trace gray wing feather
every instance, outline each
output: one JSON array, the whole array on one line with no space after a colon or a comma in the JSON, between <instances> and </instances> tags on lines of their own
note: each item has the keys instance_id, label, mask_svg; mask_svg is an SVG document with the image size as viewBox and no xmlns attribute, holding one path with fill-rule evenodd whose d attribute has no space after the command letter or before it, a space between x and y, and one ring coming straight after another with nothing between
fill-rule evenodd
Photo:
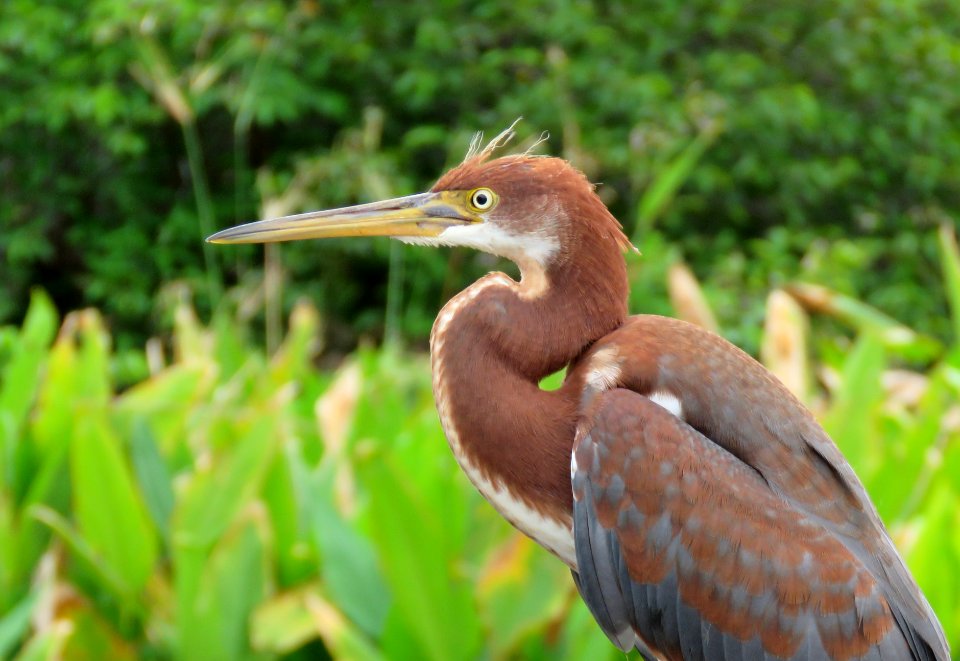
<instances>
[{"instance_id":1,"label":"gray wing feather","mask_svg":"<svg viewBox=\"0 0 960 661\"><path fill-rule=\"evenodd\" d=\"M715 661L774 661L778 658L765 653L757 638L744 641L723 633L701 617L697 611L684 603L679 595L676 573L672 572L659 584L639 584L630 578L616 533L601 526L594 515L593 494L591 488L584 488L574 504L574 532L578 569L573 575L579 592L608 638L619 648L626 652L635 647L645 659L662 658L650 648L668 649L679 640L684 659ZM588 478L581 472L574 475L574 483L585 483ZM675 537L668 547L668 553L675 554L678 541Z\"/></svg>"},{"instance_id":2,"label":"gray wing feather","mask_svg":"<svg viewBox=\"0 0 960 661\"><path fill-rule=\"evenodd\" d=\"M574 534L579 571L572 573L579 592L604 632L615 645L625 652L635 647L646 660L661 658L650 648L651 643L658 649L669 649L673 641L680 641L684 659L718 661L774 661L778 658L765 653L758 639L741 641L718 630L681 600L675 572L671 572L660 584L639 584L630 578L619 541L614 531L604 528L593 515L593 494L591 488L584 488L574 505ZM579 472L574 475L575 486L588 487L586 474ZM678 540L673 539L667 551L675 554ZM650 644L645 641L641 630L650 638Z\"/></svg>"},{"instance_id":3,"label":"gray wing feather","mask_svg":"<svg viewBox=\"0 0 960 661\"><path fill-rule=\"evenodd\" d=\"M584 549L583 553L601 560L580 566L575 576L577 586L601 627L612 642L624 652L634 648L636 636L630 622L625 601L619 588L620 584L616 565L621 564L619 548L612 531L597 525L591 525L586 519L577 526L576 519L578 515L588 516L587 507L578 512L575 507L575 544L578 549ZM585 481L586 475L574 475L574 481ZM592 503L592 493L589 497Z\"/></svg>"},{"instance_id":4,"label":"gray wing feather","mask_svg":"<svg viewBox=\"0 0 960 661\"><path fill-rule=\"evenodd\" d=\"M640 393L667 391L681 398L684 415L692 426L763 476L770 488L802 512L821 519L819 523L852 551L880 583L884 596L894 614L911 659L948 661L950 654L943 630L890 540L862 484L840 452L806 408L754 359L719 337L683 321L649 315L634 316L603 341L603 346L621 349L619 386ZM683 360L692 355L698 356L696 361Z\"/></svg>"},{"instance_id":5,"label":"gray wing feather","mask_svg":"<svg viewBox=\"0 0 960 661\"><path fill-rule=\"evenodd\" d=\"M650 525L647 540L663 553L669 571L656 582L642 583L633 579L628 568L618 529L635 527L645 517L628 506L621 510L615 526L607 527L598 519L598 502L610 503L611 477L596 474L600 456L607 456L612 449L601 445L616 442L610 431L591 429L579 437L575 449L578 459L572 478L574 496L573 527L577 564L574 576L579 591L600 626L613 643L626 652L635 646L646 659L664 658L703 659L711 661L773 661L781 658L766 650L758 635L742 639L721 630L682 598L678 570L684 568L684 576L689 576L689 555L680 538L680 530L670 526ZM885 659L922 659L934 658L923 653L930 648L919 640L907 618L894 608L898 627L905 635L889 635L863 657L861 661L881 661ZM828 659L818 631L829 616L820 615L818 620L807 610L795 616L791 627L798 635L801 642L789 659ZM750 613L758 622L777 615L769 594L751 597ZM854 612L837 616L833 626L841 631L858 624ZM746 597L731 593L729 598L745 602ZM649 403L645 398L631 393L630 397ZM614 493L623 494L619 482ZM606 486L596 483L597 479L605 480ZM691 429L683 434L699 434Z\"/></svg>"}]
</instances>

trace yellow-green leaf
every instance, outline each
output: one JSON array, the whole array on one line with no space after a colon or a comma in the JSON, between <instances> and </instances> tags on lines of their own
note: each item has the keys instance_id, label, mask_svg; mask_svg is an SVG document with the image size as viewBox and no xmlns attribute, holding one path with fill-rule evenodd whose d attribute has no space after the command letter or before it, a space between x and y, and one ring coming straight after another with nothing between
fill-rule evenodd
<instances>
[{"instance_id":1,"label":"yellow-green leaf","mask_svg":"<svg viewBox=\"0 0 960 661\"><path fill-rule=\"evenodd\" d=\"M155 531L150 525L140 495L136 490L118 438L108 424L102 411L93 410L79 415L71 445L70 460L74 507L80 533L124 581L131 590L138 591L143 588L155 564L157 552L157 541Z\"/></svg>"}]
</instances>

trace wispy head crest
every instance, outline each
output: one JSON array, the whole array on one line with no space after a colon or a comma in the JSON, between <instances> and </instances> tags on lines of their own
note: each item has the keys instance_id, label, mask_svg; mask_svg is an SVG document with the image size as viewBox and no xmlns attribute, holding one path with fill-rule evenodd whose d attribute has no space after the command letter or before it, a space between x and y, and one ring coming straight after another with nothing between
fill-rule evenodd
<instances>
[{"instance_id":1,"label":"wispy head crest","mask_svg":"<svg viewBox=\"0 0 960 661\"><path fill-rule=\"evenodd\" d=\"M484 133L481 131L476 133L470 143L464 162L470 161L476 159L483 161L489 158L494 151L504 146L515 137L516 133L514 129L517 124L523 119L519 116L511 125L491 140L491 141L481 148ZM543 140L541 139L537 144Z\"/></svg>"},{"instance_id":2,"label":"wispy head crest","mask_svg":"<svg viewBox=\"0 0 960 661\"><path fill-rule=\"evenodd\" d=\"M526 156L531 156L534 154L532 153L539 145L548 141L550 137L549 131L544 130L536 141L535 141L522 153Z\"/></svg>"}]
</instances>

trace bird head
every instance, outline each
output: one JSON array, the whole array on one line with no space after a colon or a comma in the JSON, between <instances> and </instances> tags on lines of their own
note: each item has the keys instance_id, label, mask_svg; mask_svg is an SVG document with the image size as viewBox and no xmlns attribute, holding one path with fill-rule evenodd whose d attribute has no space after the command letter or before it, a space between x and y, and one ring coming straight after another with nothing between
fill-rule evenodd
<instances>
[{"instance_id":1,"label":"bird head","mask_svg":"<svg viewBox=\"0 0 960 661\"><path fill-rule=\"evenodd\" d=\"M618 251L630 245L617 222L597 196L585 176L565 160L523 153L490 159L491 152L502 143L502 134L484 149L469 154L465 161L442 176L428 192L351 207L305 213L241 225L214 234L207 240L214 243L263 243L304 239L355 236L388 236L416 245L469 247L511 260L526 274L536 271L542 273L567 262L580 245L607 242Z\"/></svg>"}]
</instances>

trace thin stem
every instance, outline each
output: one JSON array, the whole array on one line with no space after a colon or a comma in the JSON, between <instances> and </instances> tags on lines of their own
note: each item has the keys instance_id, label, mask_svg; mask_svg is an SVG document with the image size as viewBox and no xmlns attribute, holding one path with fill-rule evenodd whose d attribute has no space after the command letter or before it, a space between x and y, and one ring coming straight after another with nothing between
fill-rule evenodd
<instances>
[{"instance_id":1,"label":"thin stem","mask_svg":"<svg viewBox=\"0 0 960 661\"><path fill-rule=\"evenodd\" d=\"M402 293L404 277L404 245L398 241L390 241L390 248L385 317L385 343L392 346L399 344L401 337L401 329L400 318L402 307Z\"/></svg>"},{"instance_id":2,"label":"thin stem","mask_svg":"<svg viewBox=\"0 0 960 661\"><path fill-rule=\"evenodd\" d=\"M241 96L234 124L234 210L235 222L243 222L241 215L248 205L253 184L249 160L249 143L250 131L254 117L259 82L265 69L266 58L272 43L272 39L259 53L250 76ZM264 251L264 309L266 344L268 352L272 353L278 347L282 331L282 268L280 264L280 251L278 246L268 244ZM241 264L238 258L238 272Z\"/></svg>"},{"instance_id":3,"label":"thin stem","mask_svg":"<svg viewBox=\"0 0 960 661\"><path fill-rule=\"evenodd\" d=\"M206 178L202 148L195 122L187 121L181 124L198 214L198 222L206 272L208 293L213 307L220 298L222 277L216 254L205 239L213 233L215 225L215 214L208 183Z\"/></svg>"},{"instance_id":4,"label":"thin stem","mask_svg":"<svg viewBox=\"0 0 960 661\"><path fill-rule=\"evenodd\" d=\"M241 95L233 127L234 137L235 206L235 221L242 222L241 214L247 207L252 181L250 176L249 149L250 131L255 115L259 84L267 68L268 56L272 51L273 40L271 40L260 51Z\"/></svg>"},{"instance_id":5,"label":"thin stem","mask_svg":"<svg viewBox=\"0 0 960 661\"><path fill-rule=\"evenodd\" d=\"M282 332L282 294L283 278L279 244L272 243L264 245L264 291L266 344L268 355L272 355L279 346Z\"/></svg>"}]
</instances>

